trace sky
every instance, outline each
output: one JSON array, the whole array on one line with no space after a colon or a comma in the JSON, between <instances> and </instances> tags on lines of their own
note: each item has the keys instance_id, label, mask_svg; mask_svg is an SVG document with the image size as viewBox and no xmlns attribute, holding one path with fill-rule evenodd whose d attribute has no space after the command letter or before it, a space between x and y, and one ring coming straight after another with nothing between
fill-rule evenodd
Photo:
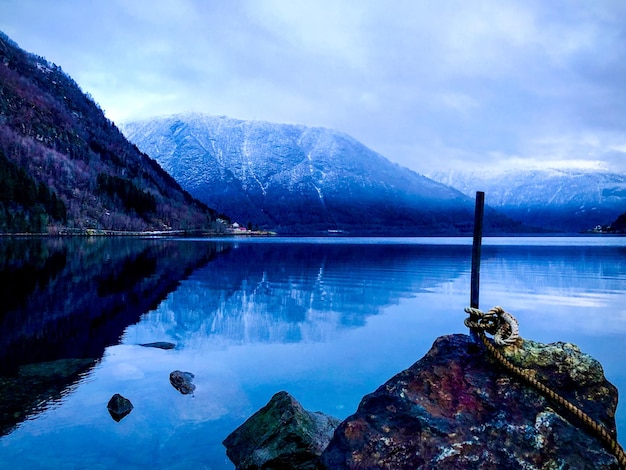
<instances>
[{"instance_id":1,"label":"sky","mask_svg":"<svg viewBox=\"0 0 626 470\"><path fill-rule=\"evenodd\" d=\"M61 66L100 106L115 123L179 113L199 112L235 118L328 127L344 132L396 163L422 173L470 168L496 169L545 165L599 166L626 173L626 0L26 0L0 0L0 29L23 48Z\"/></svg>"}]
</instances>

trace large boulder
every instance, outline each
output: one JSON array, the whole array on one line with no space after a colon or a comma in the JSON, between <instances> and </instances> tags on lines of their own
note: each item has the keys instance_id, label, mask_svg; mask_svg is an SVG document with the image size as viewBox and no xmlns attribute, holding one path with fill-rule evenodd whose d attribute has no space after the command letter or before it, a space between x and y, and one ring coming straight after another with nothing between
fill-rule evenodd
<instances>
[{"instance_id":1,"label":"large boulder","mask_svg":"<svg viewBox=\"0 0 626 470\"><path fill-rule=\"evenodd\" d=\"M323 413L306 411L289 393L283 391L275 394L264 408L258 411L224 440L228 456L235 465L237 470L266 469L317 469L317 459L327 445L340 421Z\"/></svg>"},{"instance_id":2,"label":"large boulder","mask_svg":"<svg viewBox=\"0 0 626 470\"><path fill-rule=\"evenodd\" d=\"M321 458L322 465L329 469L547 469L571 468L582 469L619 469L616 458L605 449L597 437L567 419L566 414L533 389L512 377L490 359L482 348L470 347L470 338L464 334L439 337L427 355L409 368L395 376L373 393L364 397L355 413L340 424ZM539 380L572 402L615 435L614 415L617 403L617 389L605 379L601 364L569 343L541 344L528 340L514 347L503 348L503 354L520 367L529 370Z\"/></svg>"}]
</instances>

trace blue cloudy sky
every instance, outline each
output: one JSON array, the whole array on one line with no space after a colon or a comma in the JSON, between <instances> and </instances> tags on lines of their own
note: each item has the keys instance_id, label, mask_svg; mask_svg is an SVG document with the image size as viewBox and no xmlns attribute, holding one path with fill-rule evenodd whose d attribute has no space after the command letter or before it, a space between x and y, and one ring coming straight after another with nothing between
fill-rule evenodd
<instances>
[{"instance_id":1,"label":"blue cloudy sky","mask_svg":"<svg viewBox=\"0 0 626 470\"><path fill-rule=\"evenodd\" d=\"M626 172L626 0L32 0L0 0L0 28L23 48L43 56L64 68L100 105L113 122L191 111L249 119L330 127L348 133L391 160L423 173L433 168L528 165L559 161L600 162Z\"/></svg>"}]
</instances>

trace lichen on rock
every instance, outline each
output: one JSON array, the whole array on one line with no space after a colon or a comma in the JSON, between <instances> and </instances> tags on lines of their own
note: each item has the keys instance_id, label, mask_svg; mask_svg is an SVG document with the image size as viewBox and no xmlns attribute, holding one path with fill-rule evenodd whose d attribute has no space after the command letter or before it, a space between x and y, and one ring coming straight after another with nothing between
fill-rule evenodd
<instances>
[{"instance_id":1,"label":"lichen on rock","mask_svg":"<svg viewBox=\"0 0 626 470\"><path fill-rule=\"evenodd\" d=\"M386 469L390 470L449 469L618 469L618 459L603 447L601 441L533 388L507 373L484 349L475 347L466 334L439 337L424 357L363 398L356 412L339 424L332 435L333 421L318 421L286 392L281 392L224 441L229 456L238 469ZM500 349L506 358L564 397L606 428L611 435L616 436L614 415L617 404L617 389L606 380L600 363L570 343L543 344L520 339L515 345ZM328 435L327 441L311 436Z\"/></svg>"},{"instance_id":2,"label":"lichen on rock","mask_svg":"<svg viewBox=\"0 0 626 470\"><path fill-rule=\"evenodd\" d=\"M363 399L356 413L342 422L320 460L328 469L375 468L381 469L474 468L541 469L545 468L618 469L617 461L611 453L604 449L598 439L568 420L564 414L539 393L510 376L487 357L485 351L469 352L469 336L451 335L438 338L426 356ZM568 342L545 345L525 340L518 348L503 348L503 353L519 367L534 371L538 379L560 393L615 433L616 389L605 378L599 363Z\"/></svg>"},{"instance_id":3,"label":"lichen on rock","mask_svg":"<svg viewBox=\"0 0 626 470\"><path fill-rule=\"evenodd\" d=\"M275 394L264 408L258 411L224 440L228 456L235 464L237 470L260 469L289 469L312 470L317 468L317 459L327 445L340 421L336 418L317 412L310 412L304 409L298 401L286 392L282 391Z\"/></svg>"}]
</instances>

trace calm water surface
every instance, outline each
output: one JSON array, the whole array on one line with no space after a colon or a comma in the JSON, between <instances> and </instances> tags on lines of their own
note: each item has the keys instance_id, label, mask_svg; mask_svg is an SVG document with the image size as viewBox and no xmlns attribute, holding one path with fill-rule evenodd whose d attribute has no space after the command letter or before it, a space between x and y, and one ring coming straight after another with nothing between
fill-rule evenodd
<instances>
[{"instance_id":1,"label":"calm water surface","mask_svg":"<svg viewBox=\"0 0 626 470\"><path fill-rule=\"evenodd\" d=\"M232 469L220 441L281 389L289 391L307 408L343 418L354 412L361 398L424 355L438 335L465 333L463 308L469 304L471 248L470 239L275 239L227 240L45 239L0 240L0 285L5 303L0 309L0 386L0 468L104 468ZM543 342L572 341L603 364L607 378L622 391L626 388L626 238L484 239L481 271L481 308L501 305L519 319L521 336ZM134 410L119 423L110 418L105 405L115 392L132 400ZM177 369L195 373L195 395L183 396L169 384L169 373ZM626 433L626 406L620 402L617 418L620 441ZM176 343L175 349L164 350L139 346L156 340Z\"/></svg>"}]
</instances>

